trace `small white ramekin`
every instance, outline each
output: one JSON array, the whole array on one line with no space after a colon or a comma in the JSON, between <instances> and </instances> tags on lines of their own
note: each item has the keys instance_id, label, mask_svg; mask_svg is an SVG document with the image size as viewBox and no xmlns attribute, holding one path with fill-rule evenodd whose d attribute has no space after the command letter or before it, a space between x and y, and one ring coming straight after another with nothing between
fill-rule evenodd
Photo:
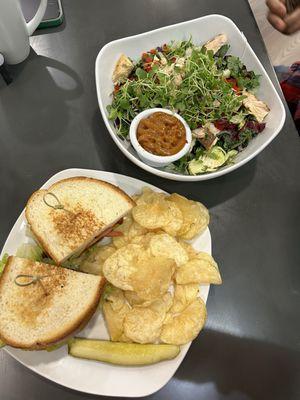
<instances>
[{"instance_id":1,"label":"small white ramekin","mask_svg":"<svg viewBox=\"0 0 300 400\"><path fill-rule=\"evenodd\" d=\"M191 144L192 138L192 134L190 129L188 125L184 119L179 115L167 109L159 108L151 108L153 109L148 109L140 113L135 117L131 123L129 132L130 140L140 159L144 162L153 167L158 167L158 168L166 166L182 157L189 151ZM178 119L184 126L186 134L186 143L184 147L177 153L173 155L169 156L161 156L155 155L145 150L139 143L136 135L139 122L144 118L146 118L156 112L162 112L167 114L172 115Z\"/></svg>"}]
</instances>

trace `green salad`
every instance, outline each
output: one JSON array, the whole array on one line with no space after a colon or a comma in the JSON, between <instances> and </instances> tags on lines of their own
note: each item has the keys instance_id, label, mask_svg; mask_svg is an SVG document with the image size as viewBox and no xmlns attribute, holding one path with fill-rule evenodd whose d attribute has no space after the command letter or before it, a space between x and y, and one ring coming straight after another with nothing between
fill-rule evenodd
<instances>
[{"instance_id":1,"label":"green salad","mask_svg":"<svg viewBox=\"0 0 300 400\"><path fill-rule=\"evenodd\" d=\"M192 39L178 43L172 42L150 50L142 54L140 59L134 62L125 55L121 55L118 61L113 74L114 90L112 97L112 103L107 108L109 119L113 121L117 134L128 141L129 128L134 117L142 111L156 107L167 108L177 113L183 117L192 130L193 140L189 153L182 158L166 168L185 174L198 174L214 171L233 161L236 155L246 147L251 139L264 130L265 126L264 120L269 111L268 106L257 98L254 93L259 86L259 76L252 71L248 71L239 58L229 54L229 46L226 35L222 34L201 46L194 44Z\"/></svg>"}]
</instances>

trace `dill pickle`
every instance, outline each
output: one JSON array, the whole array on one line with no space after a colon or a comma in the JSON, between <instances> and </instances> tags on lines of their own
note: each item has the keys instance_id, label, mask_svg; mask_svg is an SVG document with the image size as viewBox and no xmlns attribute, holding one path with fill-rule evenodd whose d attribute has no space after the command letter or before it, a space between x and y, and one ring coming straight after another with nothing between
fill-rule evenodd
<instances>
[{"instance_id":1,"label":"dill pickle","mask_svg":"<svg viewBox=\"0 0 300 400\"><path fill-rule=\"evenodd\" d=\"M128 343L114 342L102 340L96 340L77 338L70 340L68 344L69 354L75 357L99 361L106 362L113 364L130 366L147 365L156 363L165 360L173 359L180 353L180 346L161 344L144 344Z\"/></svg>"}]
</instances>

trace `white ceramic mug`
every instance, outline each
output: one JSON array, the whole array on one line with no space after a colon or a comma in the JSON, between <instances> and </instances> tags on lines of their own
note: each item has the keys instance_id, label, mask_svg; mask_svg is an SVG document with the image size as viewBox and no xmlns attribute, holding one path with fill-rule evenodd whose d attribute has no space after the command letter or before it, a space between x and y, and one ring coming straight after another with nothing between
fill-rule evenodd
<instances>
[{"instance_id":1,"label":"white ceramic mug","mask_svg":"<svg viewBox=\"0 0 300 400\"><path fill-rule=\"evenodd\" d=\"M20 0L0 0L0 53L4 54L5 61L9 64L16 64L21 62L29 56L30 49L29 36L35 31L42 19L45 13L47 5L47 0L42 0L36 14L27 24L24 18L19 1Z\"/></svg>"}]
</instances>

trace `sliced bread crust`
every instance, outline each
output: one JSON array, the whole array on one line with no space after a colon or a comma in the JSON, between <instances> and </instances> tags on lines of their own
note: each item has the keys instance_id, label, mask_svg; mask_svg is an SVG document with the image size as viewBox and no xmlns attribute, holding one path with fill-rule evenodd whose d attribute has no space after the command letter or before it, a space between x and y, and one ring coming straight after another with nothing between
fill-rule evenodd
<instances>
[{"instance_id":1,"label":"sliced bread crust","mask_svg":"<svg viewBox=\"0 0 300 400\"><path fill-rule=\"evenodd\" d=\"M47 254L59 265L74 254L78 255L93 243L101 238L103 231L113 226L132 209L135 203L128 195L119 188L107 182L87 177L74 177L62 180L55 183L46 190L42 189L34 192L27 202L25 213L26 218L34 235ZM65 209L61 209L55 210L44 203L44 195L49 192L55 194ZM49 196L46 200L55 205L55 199Z\"/></svg>"},{"instance_id":2,"label":"sliced bread crust","mask_svg":"<svg viewBox=\"0 0 300 400\"><path fill-rule=\"evenodd\" d=\"M93 315L99 303L106 279L101 276L92 275L12 256L8 260L0 280L0 339L6 344L20 349L37 350L44 349L51 345L58 343L66 339L79 330L83 328ZM21 287L15 284L15 278L21 274L45 276L41 281L31 285Z\"/></svg>"}]
</instances>

